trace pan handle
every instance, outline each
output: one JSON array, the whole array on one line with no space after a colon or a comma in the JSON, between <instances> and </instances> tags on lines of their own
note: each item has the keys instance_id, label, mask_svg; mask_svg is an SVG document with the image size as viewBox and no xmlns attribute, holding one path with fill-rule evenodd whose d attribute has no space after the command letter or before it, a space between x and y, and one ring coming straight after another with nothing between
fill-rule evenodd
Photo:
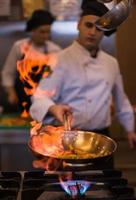
<instances>
[{"instance_id":1,"label":"pan handle","mask_svg":"<svg viewBox=\"0 0 136 200\"><path fill-rule=\"evenodd\" d=\"M65 113L63 117L63 122L65 131L71 131L71 124L70 120L69 115L68 113Z\"/></svg>"},{"instance_id":2,"label":"pan handle","mask_svg":"<svg viewBox=\"0 0 136 200\"><path fill-rule=\"evenodd\" d=\"M69 163L64 161L63 163L63 167L84 167L89 166L94 164L92 163Z\"/></svg>"}]
</instances>

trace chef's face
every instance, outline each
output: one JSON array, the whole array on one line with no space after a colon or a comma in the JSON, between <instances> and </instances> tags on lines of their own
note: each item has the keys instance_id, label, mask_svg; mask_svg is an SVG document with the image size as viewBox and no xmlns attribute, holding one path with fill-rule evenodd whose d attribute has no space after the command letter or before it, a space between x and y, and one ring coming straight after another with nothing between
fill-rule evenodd
<instances>
[{"instance_id":1,"label":"chef's face","mask_svg":"<svg viewBox=\"0 0 136 200\"><path fill-rule=\"evenodd\" d=\"M46 44L45 43L45 41L50 39L51 31L51 25L42 25L32 30L32 40L33 40L35 44L40 45Z\"/></svg>"},{"instance_id":2,"label":"chef's face","mask_svg":"<svg viewBox=\"0 0 136 200\"><path fill-rule=\"evenodd\" d=\"M98 16L92 15L89 15L85 16L81 17L81 18L78 24L79 35L78 38L79 43L87 49L91 51L92 50L93 50L97 49L101 40L103 36L103 32L96 28L98 27L95 26L95 22L100 18Z\"/></svg>"}]
</instances>

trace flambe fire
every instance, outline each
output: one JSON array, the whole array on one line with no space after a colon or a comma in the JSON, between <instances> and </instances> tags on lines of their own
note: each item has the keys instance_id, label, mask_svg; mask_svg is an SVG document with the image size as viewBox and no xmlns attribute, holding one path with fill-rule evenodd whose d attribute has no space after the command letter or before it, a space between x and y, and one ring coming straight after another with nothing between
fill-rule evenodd
<instances>
[{"instance_id":1,"label":"flambe fire","mask_svg":"<svg viewBox=\"0 0 136 200\"><path fill-rule=\"evenodd\" d=\"M41 124L38 124L38 123L32 128L31 133L32 136L33 134L32 141L32 147L34 147L36 151L42 155L49 155L53 157L58 154L59 154L59 152L63 151L62 140L62 136L64 131L63 127L54 127L49 125L41 128ZM38 136L37 134L38 132Z\"/></svg>"},{"instance_id":2,"label":"flambe fire","mask_svg":"<svg viewBox=\"0 0 136 200\"><path fill-rule=\"evenodd\" d=\"M45 157L39 160L35 160L32 165L36 168L41 168L51 172L51 171L55 171L58 169L62 162L61 160L55 159L55 155L56 155L63 151L62 140L62 134L64 130L64 128L62 127L57 127L49 126L42 127L42 124L34 121L31 123L33 127L31 130L31 145L32 147L38 154L45 155Z\"/></svg>"},{"instance_id":3,"label":"flambe fire","mask_svg":"<svg viewBox=\"0 0 136 200\"><path fill-rule=\"evenodd\" d=\"M44 78L48 76L52 71L50 67L50 66L54 67L56 62L55 55L53 54L45 54L38 52L34 49L33 49L31 44L26 43L22 45L21 50L23 56L21 60L17 61L17 70L19 73L19 77L22 82L22 83L24 86L24 90L27 96L33 95L41 78ZM26 117L26 111L21 115L24 117Z\"/></svg>"},{"instance_id":4,"label":"flambe fire","mask_svg":"<svg viewBox=\"0 0 136 200\"><path fill-rule=\"evenodd\" d=\"M24 89L27 95L32 95L34 92L37 85L37 79L48 76L51 71L49 64L51 58L50 55L46 55L37 51L31 47L31 44L26 43L22 45L21 50L22 54L24 55L22 59L17 62L17 69L19 73L20 77L20 79L24 84Z\"/></svg>"},{"instance_id":5,"label":"flambe fire","mask_svg":"<svg viewBox=\"0 0 136 200\"><path fill-rule=\"evenodd\" d=\"M40 78L45 78L51 74L54 67L55 67L56 63L56 58L55 54L45 54L38 52L34 49L33 49L31 44L26 43L22 45L21 50L23 56L22 59L17 62L17 69L19 73L21 82L24 86L24 90L26 94L26 95L30 96L33 95L37 98L41 98L46 95L47 96L52 97L55 93L55 87L54 90L50 91L41 90L37 88L38 82L42 79ZM42 124L34 122L31 123L33 127L31 131L31 138L32 136L31 144L34 148L39 154L47 156L48 157L40 160L38 160L33 162L34 167L43 168L49 171L54 170L56 170L61 162L54 158L52 158L59 154L63 152L62 141L62 134L64 130L63 127L58 127L58 128L51 126L42 127ZM27 103L28 102L23 102L24 111L21 116L23 117L27 117L29 116L25 108ZM52 68L51 70L50 65Z\"/></svg>"},{"instance_id":6,"label":"flambe fire","mask_svg":"<svg viewBox=\"0 0 136 200\"><path fill-rule=\"evenodd\" d=\"M24 108L22 114L21 112L21 117L24 118L28 118L29 116L29 114L26 109L27 102L23 102L22 104L23 108Z\"/></svg>"}]
</instances>

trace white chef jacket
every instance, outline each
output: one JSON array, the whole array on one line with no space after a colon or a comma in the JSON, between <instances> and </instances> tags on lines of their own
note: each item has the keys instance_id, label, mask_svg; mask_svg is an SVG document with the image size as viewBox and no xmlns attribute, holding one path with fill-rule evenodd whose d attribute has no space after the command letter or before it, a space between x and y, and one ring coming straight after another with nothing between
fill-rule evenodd
<instances>
[{"instance_id":1,"label":"white chef jacket","mask_svg":"<svg viewBox=\"0 0 136 200\"><path fill-rule=\"evenodd\" d=\"M33 51L33 49L37 51L45 54L45 50L48 53L54 53L60 51L61 49L58 45L51 41L47 41L45 42L45 46L39 47L34 44L30 40L30 38L26 38L24 39L23 39L16 41L10 51L4 66L2 70L2 86L7 87L14 87L16 75L17 67L17 62L21 57L22 59L22 54L23 54L21 49L23 45L30 44L30 50L29 48L30 52L32 48Z\"/></svg>"},{"instance_id":2,"label":"white chef jacket","mask_svg":"<svg viewBox=\"0 0 136 200\"><path fill-rule=\"evenodd\" d=\"M126 131L134 131L134 117L133 110L129 101L124 91L122 80L117 60L115 58L101 50L100 49L96 58L91 57L90 53L82 46L75 40L72 45L60 52L57 58L57 63L51 75L41 81L33 97L33 102L30 111L32 118L40 122L51 123L55 122L53 117L48 116L48 110L51 105L58 104L67 104L71 106L73 110L74 122L73 120L72 128L78 128L84 130L88 130L101 129L107 127L111 125L111 114L110 110L111 100L111 95L114 101L116 115L119 121L123 126ZM39 91L41 91L42 95L39 95Z\"/></svg>"}]
</instances>

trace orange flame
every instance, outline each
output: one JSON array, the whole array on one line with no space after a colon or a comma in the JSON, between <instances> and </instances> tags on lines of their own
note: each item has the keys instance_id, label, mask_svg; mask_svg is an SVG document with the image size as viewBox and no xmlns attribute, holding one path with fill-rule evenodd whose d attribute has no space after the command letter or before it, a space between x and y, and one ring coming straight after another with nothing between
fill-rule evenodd
<instances>
[{"instance_id":1,"label":"orange flame","mask_svg":"<svg viewBox=\"0 0 136 200\"><path fill-rule=\"evenodd\" d=\"M61 151L63 151L62 140L63 127L59 127L59 130L58 127L54 127L49 125L44 127L41 127L41 123L36 123L32 129L31 129L30 133L32 137L32 145L36 148L38 152L42 154L54 156L54 152L56 154L60 152ZM46 131L46 135L45 133ZM37 134L38 132L38 136Z\"/></svg>"},{"instance_id":2,"label":"orange flame","mask_svg":"<svg viewBox=\"0 0 136 200\"><path fill-rule=\"evenodd\" d=\"M21 114L21 117L24 118L28 118L29 116L29 114L26 109L27 102L23 102L22 105L24 109Z\"/></svg>"},{"instance_id":3,"label":"orange flame","mask_svg":"<svg viewBox=\"0 0 136 200\"><path fill-rule=\"evenodd\" d=\"M27 86L24 87L24 91L25 91L27 95L32 95L34 92L37 85L37 81L36 83L33 77L35 74L35 76L43 72L43 75L44 77L48 75L47 71L46 70L45 75L43 71L45 67L47 67L48 60L48 56L45 55L40 53L33 50L32 52L32 50L28 52L25 52L24 57L23 59L17 62L17 69L20 75L20 80L25 84L26 82Z\"/></svg>"},{"instance_id":4,"label":"orange flame","mask_svg":"<svg viewBox=\"0 0 136 200\"><path fill-rule=\"evenodd\" d=\"M26 42L26 43L21 46L21 51L23 55L23 59L19 60L17 63L17 69L19 73L20 77L20 79L24 85L24 90L27 95L33 95L33 93L36 98L41 98L45 95L50 97L54 95L55 93L55 89L51 91L47 91L41 90L37 88L38 83L41 78L46 78L52 71L50 67L48 66L50 66L54 67L56 63L56 59L55 54L50 54L46 55L42 53L38 52L34 49L33 49L31 45ZM55 129L52 134L52 126L44 128L42 127L42 123L37 123L36 121L32 121L34 122L31 122L32 128L30 132L32 139L33 137L32 142L35 147L39 149L39 153L43 153L41 152L47 151L48 154L52 154L52 152L55 152L59 151L61 144L61 140L60 136ZM45 158L41 160L36 160L33 162L33 166L37 168L41 168L45 169L49 171L53 171L57 170L61 162L56 159L52 158ZM27 102L23 102L24 111L22 112L21 116L24 117L28 117L29 115L26 110L25 107L26 109ZM46 136L45 133L42 138L41 136L46 129L47 132ZM42 144L44 143L45 145Z\"/></svg>"},{"instance_id":5,"label":"orange flame","mask_svg":"<svg viewBox=\"0 0 136 200\"><path fill-rule=\"evenodd\" d=\"M46 159L48 158L43 158L45 159L38 160L34 160L33 163L33 167L38 168L44 169L51 173L57 170L61 164L61 161L56 160L58 159L50 158Z\"/></svg>"},{"instance_id":6,"label":"orange flame","mask_svg":"<svg viewBox=\"0 0 136 200\"><path fill-rule=\"evenodd\" d=\"M50 64L53 68L55 66L56 62L56 58L54 54L48 54L48 55L37 51L34 49L30 43L26 42L21 46L21 50L23 57L24 58L18 61L17 62L17 70L19 73L20 79L24 85L24 90L27 95L33 95L35 91L39 81L42 78L46 78L52 71L50 67L49 68ZM21 116L24 117L28 117L28 114L25 108L26 105L24 103L23 108L24 106L24 111ZM50 96L54 94L55 91L53 91L48 93L50 93ZM39 96L41 95L37 93L36 95L40 95Z\"/></svg>"},{"instance_id":7,"label":"orange flame","mask_svg":"<svg viewBox=\"0 0 136 200\"><path fill-rule=\"evenodd\" d=\"M63 128L64 127L54 127L49 125L44 127L42 127L42 124L34 121L31 124L33 127L30 132L31 136L31 145L39 154L44 155L45 155L43 159L34 161L33 164L33 166L37 168L41 168L45 169L49 171L56 171L62 163L62 161L54 158L54 153L56 154L62 151L63 151L61 135ZM46 135L45 133L46 131Z\"/></svg>"}]
</instances>

